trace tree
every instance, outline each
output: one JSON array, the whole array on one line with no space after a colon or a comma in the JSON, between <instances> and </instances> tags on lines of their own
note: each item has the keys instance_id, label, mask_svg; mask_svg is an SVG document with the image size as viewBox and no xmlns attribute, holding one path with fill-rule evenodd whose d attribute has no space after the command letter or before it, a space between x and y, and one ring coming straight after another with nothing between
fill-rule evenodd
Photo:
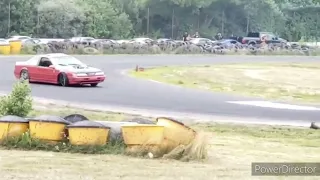
<instances>
[{"instance_id":1,"label":"tree","mask_svg":"<svg viewBox=\"0 0 320 180\"><path fill-rule=\"evenodd\" d=\"M225 36L233 34L238 36L244 35L249 31L271 31L278 34L283 37L296 42L302 38L307 39L314 39L319 36L318 29L319 25L318 14L320 6L320 0L1 0L0 5L0 36L5 36L11 34L16 34L25 35L34 34L40 37L46 37L69 38L73 36L88 36L104 38L129 38L135 36L146 35L148 26L149 34L159 37L179 37L185 31L192 33L199 30L201 36L212 37L218 32L222 32Z\"/></svg>"}]
</instances>

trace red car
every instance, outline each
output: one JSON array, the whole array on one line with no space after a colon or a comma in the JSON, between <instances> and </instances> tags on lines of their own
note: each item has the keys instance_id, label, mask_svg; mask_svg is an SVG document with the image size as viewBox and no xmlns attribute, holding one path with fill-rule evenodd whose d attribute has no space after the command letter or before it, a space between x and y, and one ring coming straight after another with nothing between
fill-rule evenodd
<instances>
[{"instance_id":1,"label":"red car","mask_svg":"<svg viewBox=\"0 0 320 180\"><path fill-rule=\"evenodd\" d=\"M89 84L92 86L96 86L105 80L105 75L103 71L99 69L89 66L83 63L75 57L60 53L53 53L51 54L37 55L33 57L26 61L16 62L14 72L15 77L19 79L26 80L30 82L41 82L45 83L58 84L62 86L75 85L80 85Z\"/></svg>"}]
</instances>

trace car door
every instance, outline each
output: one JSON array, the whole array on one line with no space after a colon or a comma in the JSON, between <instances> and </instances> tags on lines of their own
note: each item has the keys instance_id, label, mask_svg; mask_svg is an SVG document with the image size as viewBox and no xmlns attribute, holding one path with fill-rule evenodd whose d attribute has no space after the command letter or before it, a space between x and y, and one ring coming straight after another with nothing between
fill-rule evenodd
<instances>
[{"instance_id":1,"label":"car door","mask_svg":"<svg viewBox=\"0 0 320 180\"><path fill-rule=\"evenodd\" d=\"M36 78L37 76L38 81L42 82L51 83L55 83L56 81L56 76L55 78L56 70L48 66L52 65L52 63L49 58L45 57L42 57L39 62L36 73Z\"/></svg>"},{"instance_id":2,"label":"car door","mask_svg":"<svg viewBox=\"0 0 320 180\"><path fill-rule=\"evenodd\" d=\"M266 43L269 44L279 44L280 42L276 37L276 36L272 34L268 34L267 36Z\"/></svg>"},{"instance_id":3,"label":"car door","mask_svg":"<svg viewBox=\"0 0 320 180\"><path fill-rule=\"evenodd\" d=\"M196 44L201 46L205 45L207 41L204 39L200 39L198 44Z\"/></svg>"}]
</instances>

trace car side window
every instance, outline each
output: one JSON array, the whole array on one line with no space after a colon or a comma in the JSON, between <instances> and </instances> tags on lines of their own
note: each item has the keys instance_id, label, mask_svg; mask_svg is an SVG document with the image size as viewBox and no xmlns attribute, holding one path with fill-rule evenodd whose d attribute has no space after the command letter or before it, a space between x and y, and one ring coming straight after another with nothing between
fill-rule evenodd
<instances>
[{"instance_id":1,"label":"car side window","mask_svg":"<svg viewBox=\"0 0 320 180\"><path fill-rule=\"evenodd\" d=\"M44 67L48 67L53 64L51 62L48 58L45 57L42 57L39 62L39 66Z\"/></svg>"},{"instance_id":2,"label":"car side window","mask_svg":"<svg viewBox=\"0 0 320 180\"><path fill-rule=\"evenodd\" d=\"M266 40L270 41L273 40L274 40L274 36L269 34L266 35Z\"/></svg>"}]
</instances>

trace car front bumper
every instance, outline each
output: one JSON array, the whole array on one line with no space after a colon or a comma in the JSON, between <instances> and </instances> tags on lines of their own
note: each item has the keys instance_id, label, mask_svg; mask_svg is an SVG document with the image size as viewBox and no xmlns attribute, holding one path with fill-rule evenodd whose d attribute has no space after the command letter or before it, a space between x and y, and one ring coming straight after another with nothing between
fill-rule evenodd
<instances>
[{"instance_id":1,"label":"car front bumper","mask_svg":"<svg viewBox=\"0 0 320 180\"><path fill-rule=\"evenodd\" d=\"M105 81L106 77L104 76L88 76L82 77L72 76L70 77L69 78L69 84L78 84L83 85L81 84L86 84L101 83Z\"/></svg>"}]
</instances>

